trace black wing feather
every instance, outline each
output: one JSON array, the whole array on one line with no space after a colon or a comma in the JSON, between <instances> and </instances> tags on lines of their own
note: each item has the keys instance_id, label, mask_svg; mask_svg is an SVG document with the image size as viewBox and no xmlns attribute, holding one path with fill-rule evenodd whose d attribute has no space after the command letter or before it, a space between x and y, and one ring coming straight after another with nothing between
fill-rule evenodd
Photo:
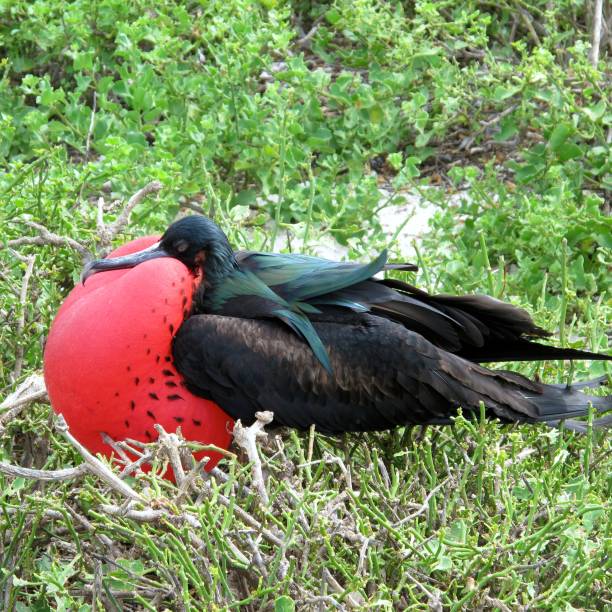
<instances>
[{"instance_id":1,"label":"black wing feather","mask_svg":"<svg viewBox=\"0 0 612 612\"><path fill-rule=\"evenodd\" d=\"M184 323L176 337L174 347L175 363L193 393L213 400L234 418L250 423L258 410L273 410L276 424L305 429L314 423L318 430L329 433L352 431L384 430L399 425L449 422L460 405L467 411L478 411L481 400L492 414L506 421L551 421L586 414L589 400L601 410L612 409L612 398L589 397L572 389L568 391L530 381L517 374L491 371L438 348L420 335L392 322L375 316L342 311L321 317L312 324L328 349L333 371L327 372L304 343L276 322L207 315L193 316Z\"/></svg>"}]
</instances>

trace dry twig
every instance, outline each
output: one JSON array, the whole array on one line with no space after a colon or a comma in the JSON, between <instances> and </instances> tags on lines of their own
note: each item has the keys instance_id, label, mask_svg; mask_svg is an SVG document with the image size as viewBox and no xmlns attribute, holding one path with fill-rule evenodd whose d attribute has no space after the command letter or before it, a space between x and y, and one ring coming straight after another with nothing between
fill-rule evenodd
<instances>
[{"instance_id":1,"label":"dry twig","mask_svg":"<svg viewBox=\"0 0 612 612\"><path fill-rule=\"evenodd\" d=\"M119 232L123 230L128 223L131 212L147 195L161 190L163 186L161 182L157 181L152 181L136 192L129 200L115 221L107 225L98 226L98 231L102 247L108 247ZM98 202L98 211L100 211L100 199ZM100 220L100 212L98 212L98 223Z\"/></svg>"},{"instance_id":2,"label":"dry twig","mask_svg":"<svg viewBox=\"0 0 612 612\"><path fill-rule=\"evenodd\" d=\"M26 258L26 270L23 277L19 301L20 306L19 311L19 316L17 320L16 334L18 341L15 357L15 363L12 375L12 381L17 380L21 374L23 365L24 349L24 345L22 336L25 325L25 320L27 308L26 304L28 293L29 284L33 271L34 266L36 259L36 255L31 255Z\"/></svg>"},{"instance_id":3,"label":"dry twig","mask_svg":"<svg viewBox=\"0 0 612 612\"><path fill-rule=\"evenodd\" d=\"M44 380L42 376L37 374L33 374L26 379L19 387L0 404L0 411L7 411L0 415L0 436L3 432L5 423L13 419L28 405L33 402L47 399L47 395Z\"/></svg>"},{"instance_id":4,"label":"dry twig","mask_svg":"<svg viewBox=\"0 0 612 612\"><path fill-rule=\"evenodd\" d=\"M92 108L89 127L88 132L86 138L85 153L85 157L88 158L89 156L91 145L91 141L95 125L95 118L97 107L97 91L93 91L93 97Z\"/></svg>"},{"instance_id":5,"label":"dry twig","mask_svg":"<svg viewBox=\"0 0 612 612\"><path fill-rule=\"evenodd\" d=\"M8 241L8 247L16 247L26 245L49 246L67 246L72 248L78 252L84 261L91 260L91 255L88 249L83 245L77 241L69 237L61 236L50 231L42 225L32 221L23 222L29 227L39 232L39 236L26 236Z\"/></svg>"},{"instance_id":6,"label":"dry twig","mask_svg":"<svg viewBox=\"0 0 612 612\"><path fill-rule=\"evenodd\" d=\"M56 470L41 470L12 465L4 462L0 462L0 472L12 477L21 477L44 481L58 481L72 479L83 475L89 471L88 466L85 464L72 468L68 468Z\"/></svg>"},{"instance_id":7,"label":"dry twig","mask_svg":"<svg viewBox=\"0 0 612 612\"><path fill-rule=\"evenodd\" d=\"M125 496L133 500L140 501L144 501L141 495L114 474L111 469L87 450L70 432L67 424L63 416L59 414L56 427L63 436L79 453L83 458L92 473L96 475L104 481L115 490Z\"/></svg>"},{"instance_id":8,"label":"dry twig","mask_svg":"<svg viewBox=\"0 0 612 612\"><path fill-rule=\"evenodd\" d=\"M269 498L267 493L263 476L262 465L257 446L257 438L264 438L268 435L264 430L265 426L273 421L273 412L269 411L264 411L255 413L256 421L250 427L243 427L239 419L235 424L233 432L235 443L246 451L248 458L252 465L252 472L253 484L259 495L261 501L265 506L269 506Z\"/></svg>"},{"instance_id":9,"label":"dry twig","mask_svg":"<svg viewBox=\"0 0 612 612\"><path fill-rule=\"evenodd\" d=\"M600 47L603 21L603 0L595 0L593 9L591 47L589 54L589 59L593 67L596 68L599 60Z\"/></svg>"},{"instance_id":10,"label":"dry twig","mask_svg":"<svg viewBox=\"0 0 612 612\"><path fill-rule=\"evenodd\" d=\"M325 13L315 19L310 30L295 42L296 46L302 48L309 48L312 40L318 30L320 25L325 18Z\"/></svg>"},{"instance_id":11,"label":"dry twig","mask_svg":"<svg viewBox=\"0 0 612 612\"><path fill-rule=\"evenodd\" d=\"M168 433L160 424L156 424L152 427L158 432L158 449L163 452L167 458L172 468L177 485L181 488L184 482L186 477L180 456L179 449L184 443L184 439L180 433L180 428L177 429L177 433Z\"/></svg>"}]
</instances>

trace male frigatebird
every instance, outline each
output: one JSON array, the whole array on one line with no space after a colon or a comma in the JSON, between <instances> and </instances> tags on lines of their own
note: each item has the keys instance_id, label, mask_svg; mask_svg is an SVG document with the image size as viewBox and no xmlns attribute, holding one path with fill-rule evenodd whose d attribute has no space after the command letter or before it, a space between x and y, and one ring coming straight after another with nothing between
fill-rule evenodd
<instances>
[{"instance_id":1,"label":"male frigatebird","mask_svg":"<svg viewBox=\"0 0 612 612\"><path fill-rule=\"evenodd\" d=\"M163 333L173 335L172 354L175 370L156 369L150 385L178 383L177 371L190 392L221 407L230 417L251 423L257 411L273 410L275 424L305 429L314 424L319 431L330 433L379 430L407 424L448 424L461 406L467 414L476 412L483 401L487 414L506 422L546 423L552 425L587 414L590 402L599 413L612 409L612 397L585 396L578 388L595 385L598 381L570 387L537 383L517 373L481 367L481 362L556 359L612 359L607 355L545 345L534 341L549 336L524 310L484 295L451 296L429 294L400 280L373 278L386 266L386 252L368 264L340 263L303 255L235 252L219 226L203 216L190 216L173 223L158 242L141 251L91 262L84 271L85 288L107 274L124 274L122 286L97 301L110 308L122 290L124 300L147 299L138 306L147 311L173 304L173 323L163 323ZM149 392L142 405L126 410L109 404L103 408L150 425L163 413L180 415L180 403L186 401L186 389L164 389L164 393ZM183 285L152 289L146 296L135 296L133 283L157 283L158 263L172 261ZM158 331L154 320L150 329L130 311L125 311L122 329L133 327L140 333L154 336ZM112 327L120 313L105 314L104 306L84 316L104 317L97 328ZM132 348L119 339L116 358L125 362ZM52 361L63 357L48 345L46 359L49 371ZM150 384L146 374L138 374L139 380L130 389ZM193 302L186 287L195 280ZM53 402L54 381L47 377ZM191 411L188 419L201 420ZM129 275L141 269L138 279Z\"/></svg>"}]
</instances>

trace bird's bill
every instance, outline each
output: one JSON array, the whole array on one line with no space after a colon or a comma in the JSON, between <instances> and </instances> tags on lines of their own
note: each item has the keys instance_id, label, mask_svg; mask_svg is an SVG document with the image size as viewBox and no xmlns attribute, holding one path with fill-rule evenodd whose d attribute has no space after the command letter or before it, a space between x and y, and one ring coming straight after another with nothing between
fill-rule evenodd
<instances>
[{"instance_id":1,"label":"bird's bill","mask_svg":"<svg viewBox=\"0 0 612 612\"><path fill-rule=\"evenodd\" d=\"M117 257L94 260L86 264L83 269L81 276L81 282L84 284L89 277L97 273L112 270L131 268L135 267L144 262L154 259L164 257L172 257L169 253L163 249L160 242L158 242L145 249L126 255Z\"/></svg>"}]
</instances>

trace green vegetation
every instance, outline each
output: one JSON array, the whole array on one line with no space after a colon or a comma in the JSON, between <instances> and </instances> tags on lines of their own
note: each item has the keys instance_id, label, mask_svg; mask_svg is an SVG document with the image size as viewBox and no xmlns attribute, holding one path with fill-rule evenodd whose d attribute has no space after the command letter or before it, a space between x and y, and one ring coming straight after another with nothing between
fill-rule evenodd
<instances>
[{"instance_id":1,"label":"green vegetation","mask_svg":"<svg viewBox=\"0 0 612 612\"><path fill-rule=\"evenodd\" d=\"M81 258L74 248L36 244L37 223L94 251L102 245L96 225L99 196L105 197L104 220L111 222L131 194L151 180L160 180L164 190L139 204L119 241L164 229L183 207L214 215L236 247L268 249L281 237L296 250L311 250L323 234L348 247L350 258L364 258L386 245L398 259L402 249L381 228L376 212L397 203L402 192L418 193L437 210L420 245L418 284L436 291L488 292L528 308L539 324L557 333L566 345L606 351L611 307L612 222L609 209L612 118L604 41L596 68L589 59L592 4L576 0L422 1L340 0L321 2L269 0L144 1L94 0L0 0L0 386L3 398L29 374L41 369L43 340L56 310L80 274ZM199 482L202 494L177 501L175 485L142 474L129 482L165 514L152 522L110 513L126 500L92 476L48 484L0 475L0 607L7 610L174 609L397 609L598 610L612 605L610 545L611 440L603 432L580 436L567 432L460 420L453 428L350 437L341 441L292 433L276 438L262 450L272 508L264 509L250 491L251 471L244 461L228 458L220 466L229 479ZM0 425L0 461L50 470L78 464L82 460L54 429L50 406L39 403ZM603 375L604 365L581 362L572 371L564 364L511 365L519 371L552 382ZM280 547L253 530L248 515L284 541ZM24 298L21 294L30 256L36 264ZM392 194L381 199L381 185Z\"/></svg>"}]
</instances>

